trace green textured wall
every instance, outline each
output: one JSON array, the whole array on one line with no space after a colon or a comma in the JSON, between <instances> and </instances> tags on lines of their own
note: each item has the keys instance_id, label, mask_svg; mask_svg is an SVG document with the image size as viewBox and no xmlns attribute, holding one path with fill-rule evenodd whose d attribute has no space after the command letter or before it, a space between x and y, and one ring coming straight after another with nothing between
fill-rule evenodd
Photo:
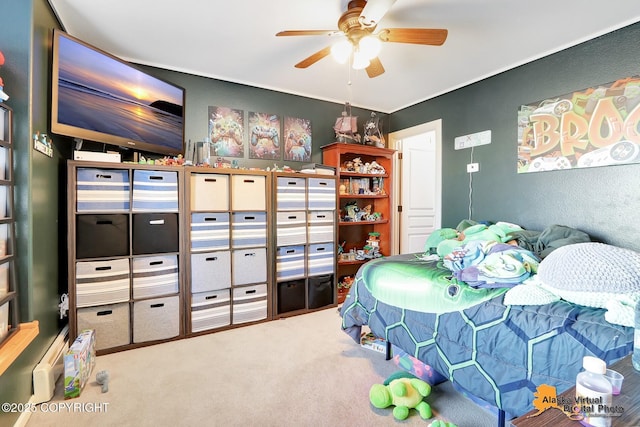
<instances>
[{"instance_id":1,"label":"green textured wall","mask_svg":"<svg viewBox=\"0 0 640 427\"><path fill-rule=\"evenodd\" d=\"M5 53L6 63L0 71L5 82L5 90L11 97L6 103L14 109L14 150L15 208L18 267L17 271L21 321L38 320L40 331L38 336L0 378L0 402L27 402L32 393L32 371L59 331L59 324L57 312L59 277L60 233L64 233L58 220L60 215L59 206L60 171L69 152L64 145L61 151L56 148L54 159L31 150L31 135L38 131L46 133L48 128L50 43L51 29L57 24L46 0L23 0L2 6L2 24L0 28L0 49ZM0 425L12 425L20 414L0 412Z\"/></svg>"},{"instance_id":2,"label":"green textured wall","mask_svg":"<svg viewBox=\"0 0 640 427\"><path fill-rule=\"evenodd\" d=\"M640 251L640 230L632 224L640 208L640 164L523 174L516 173L517 145L517 111L520 106L574 91L595 86L638 74L638 59L640 55L640 24L635 24L609 34L394 113L391 117L392 132L439 118L443 119L443 135L442 226L453 227L468 216L469 175L465 171L471 157L471 149L453 150L455 137L486 130L492 130L492 144L474 148L473 159L480 164L480 171L473 174L472 217L477 220L510 221L534 230L540 230L552 224L562 224L583 230L598 240Z\"/></svg>"},{"instance_id":3,"label":"green textured wall","mask_svg":"<svg viewBox=\"0 0 640 427\"><path fill-rule=\"evenodd\" d=\"M345 105L253 87L187 74L147 67L143 68L156 75L186 88L186 121L185 140L202 141L207 136L208 126L208 106L228 107L243 110L247 121L248 112L278 114L283 122L285 116L311 119L312 135L312 162L322 163L321 146L334 142L334 133L333 128L336 118L341 116ZM247 150L245 150L245 158L239 161L240 166L273 167L273 161L249 160ZM361 130L365 122L369 117L371 111L353 107L351 113L359 118L358 123ZM389 130L389 116L378 112L385 133ZM278 161L278 165L286 164L297 170L302 163Z\"/></svg>"}]
</instances>

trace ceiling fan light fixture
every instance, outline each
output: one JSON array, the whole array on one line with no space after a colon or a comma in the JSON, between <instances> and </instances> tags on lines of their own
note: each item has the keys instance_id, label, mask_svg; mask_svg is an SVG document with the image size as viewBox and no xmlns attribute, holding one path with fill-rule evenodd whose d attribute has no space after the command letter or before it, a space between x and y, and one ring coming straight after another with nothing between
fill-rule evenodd
<instances>
[{"instance_id":1,"label":"ceiling fan light fixture","mask_svg":"<svg viewBox=\"0 0 640 427\"><path fill-rule=\"evenodd\" d=\"M345 39L338 42L334 44L331 48L331 54L334 59L337 63L343 64L347 62L352 52L352 45L349 41Z\"/></svg>"},{"instance_id":2,"label":"ceiling fan light fixture","mask_svg":"<svg viewBox=\"0 0 640 427\"><path fill-rule=\"evenodd\" d=\"M370 64L370 60L364 55L359 51L356 50L353 55L352 69L357 70L361 70L367 68Z\"/></svg>"},{"instance_id":3,"label":"ceiling fan light fixture","mask_svg":"<svg viewBox=\"0 0 640 427\"><path fill-rule=\"evenodd\" d=\"M359 52L363 55L370 60L378 56L380 52L381 48L381 41L375 36L370 35L362 38L359 43Z\"/></svg>"}]
</instances>

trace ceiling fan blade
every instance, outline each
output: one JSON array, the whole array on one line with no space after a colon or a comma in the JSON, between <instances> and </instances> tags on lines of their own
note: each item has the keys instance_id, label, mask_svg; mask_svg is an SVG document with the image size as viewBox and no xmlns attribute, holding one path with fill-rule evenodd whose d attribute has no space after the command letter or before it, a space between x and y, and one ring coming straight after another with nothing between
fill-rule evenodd
<instances>
[{"instance_id":1,"label":"ceiling fan blade","mask_svg":"<svg viewBox=\"0 0 640 427\"><path fill-rule=\"evenodd\" d=\"M366 71L369 77L372 78L376 77L384 73L385 71L384 67L383 67L381 62L378 57L376 57L370 60L370 64L366 69Z\"/></svg>"},{"instance_id":2,"label":"ceiling fan blade","mask_svg":"<svg viewBox=\"0 0 640 427\"><path fill-rule=\"evenodd\" d=\"M276 34L276 36L297 36L318 35L332 35L339 32L335 30L287 30L285 31L281 31Z\"/></svg>"},{"instance_id":3,"label":"ceiling fan blade","mask_svg":"<svg viewBox=\"0 0 640 427\"><path fill-rule=\"evenodd\" d=\"M406 28L389 28L379 31L378 36L382 42L386 42L407 43L427 45L442 45L445 41L449 31L445 29L428 29Z\"/></svg>"},{"instance_id":4,"label":"ceiling fan blade","mask_svg":"<svg viewBox=\"0 0 640 427\"><path fill-rule=\"evenodd\" d=\"M323 49L313 54L295 65L296 68L306 68L312 65L318 61L329 55L331 51L331 46L328 46Z\"/></svg>"},{"instance_id":5,"label":"ceiling fan blade","mask_svg":"<svg viewBox=\"0 0 640 427\"><path fill-rule=\"evenodd\" d=\"M359 18L359 22L366 27L375 27L380 22L382 18L396 1L397 0L368 0L361 13Z\"/></svg>"}]
</instances>

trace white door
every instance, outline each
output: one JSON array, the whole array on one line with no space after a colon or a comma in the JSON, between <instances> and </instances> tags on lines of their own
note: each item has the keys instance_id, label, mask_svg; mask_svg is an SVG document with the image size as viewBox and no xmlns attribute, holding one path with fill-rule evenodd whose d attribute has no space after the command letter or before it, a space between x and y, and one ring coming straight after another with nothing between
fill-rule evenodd
<instances>
[{"instance_id":1,"label":"white door","mask_svg":"<svg viewBox=\"0 0 640 427\"><path fill-rule=\"evenodd\" d=\"M406 130L404 136L396 141L395 145L399 155L396 179L399 184L399 197L396 203L399 207L397 217L399 241L399 253L406 253L423 252L426 239L435 230L441 228L441 170L440 166L441 152L440 131L440 122L426 124L431 126Z\"/></svg>"}]
</instances>

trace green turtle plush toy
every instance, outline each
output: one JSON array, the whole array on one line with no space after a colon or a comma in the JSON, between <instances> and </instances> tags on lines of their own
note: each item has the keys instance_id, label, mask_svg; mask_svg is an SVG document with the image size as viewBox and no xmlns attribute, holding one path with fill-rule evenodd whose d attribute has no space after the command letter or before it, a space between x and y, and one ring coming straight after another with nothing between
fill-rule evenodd
<instances>
[{"instance_id":1,"label":"green turtle plush toy","mask_svg":"<svg viewBox=\"0 0 640 427\"><path fill-rule=\"evenodd\" d=\"M430 405L422 399L431 393L431 386L426 382L407 373L397 373L388 378L384 384L375 384L371 387L369 395L371 403L377 408L383 409L393 405L393 415L398 420L403 420L407 418L411 408L415 408L423 419L428 419L432 417L432 411Z\"/></svg>"}]
</instances>

